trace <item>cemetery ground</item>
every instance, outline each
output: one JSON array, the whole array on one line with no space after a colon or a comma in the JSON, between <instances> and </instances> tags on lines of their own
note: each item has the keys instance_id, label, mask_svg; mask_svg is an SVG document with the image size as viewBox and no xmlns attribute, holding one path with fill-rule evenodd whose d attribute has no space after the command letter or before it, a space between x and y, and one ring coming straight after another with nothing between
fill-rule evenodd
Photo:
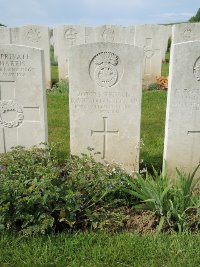
<instances>
[{"instance_id":1,"label":"cemetery ground","mask_svg":"<svg viewBox=\"0 0 200 267\"><path fill-rule=\"evenodd\" d=\"M57 170L61 160L69 157L69 125L68 100L68 89L64 83L59 83L53 90L47 93L49 137L50 144L61 143L56 152L58 156L50 155L55 152L51 150L49 158L36 150L33 154L20 151L8 158L10 165L9 174L12 179L7 185L6 197L12 192L17 173L21 174L21 180L16 181L15 200L9 199L14 204L20 200L20 194L27 190L31 195L29 206L25 205L26 202L20 202L16 211L10 214L4 214L9 221L7 226L12 225L12 219L16 227L15 232L5 232L0 235L0 266L106 266L200 266L199 248L200 242L200 235L189 230L197 230L199 226L191 223L192 228L187 228L186 222L187 212L180 213L182 206L186 205L185 200L189 201L178 187L177 202L181 205L173 208L173 220L171 229L163 227L165 233L161 233L163 218L160 211L159 216L154 216L155 211L158 211L156 206L161 199L159 208L165 205L161 198L153 205L143 202L150 211L134 212L131 206L123 215L120 209L110 210L105 208L120 204L115 202L115 194L106 200L99 200L99 189L103 189L104 184L109 177L112 186L125 174L118 170L111 170L111 178L107 173L110 167L103 167L86 158L81 161L74 159L65 168ZM161 171L162 163L167 91L151 91L143 93L142 104L141 139L140 170L146 168L152 173L152 165L157 171ZM61 185L68 186L69 180L66 185L62 181L62 176L71 174L69 188L73 185L72 191L77 191L77 197L83 190L92 202L97 199L104 209L102 213L98 213L101 207L93 205L94 209L90 205L86 211L92 213L88 215L90 227L86 228L77 224L77 230L60 232L58 228L55 234L50 233L45 235L37 234L37 226L39 232L45 232L47 224L51 225L50 217L45 217L48 212L48 206L56 195ZM27 227L33 218L25 218L24 234L18 234L17 229L19 222L16 217L24 216L20 211L32 208L35 213L41 211L31 204L38 201L44 201L44 209L38 216L42 214L44 225L37 224L35 228ZM31 178L36 171L43 179L37 180L37 189L33 186L24 186L25 174ZM114 221L102 220L102 230L93 216L96 212L97 220L99 215L103 217L109 215L114 216ZM81 179L82 175L90 176L92 189ZM141 202L135 200L135 196L129 195L128 200L132 206ZM47 194L40 200L39 191L48 188ZM155 193L158 188L149 177L149 182ZM58 171L61 176L56 180L51 174ZM105 176L100 186L97 181L101 175ZM124 215L129 217L128 224L124 224ZM166 193L165 182L160 180ZM85 222L88 218L80 218L81 223ZM48 183L49 176L55 184ZM123 194L117 196L123 202ZM65 217L65 211L58 211ZM33 229L36 235L29 235ZM186 194L190 197L191 192L189 190ZM164 70L167 74L167 62ZM5 207L1 201L1 210ZM91 164L92 167L90 173L88 168ZM69 203L74 197L69 196ZM192 222L195 216L190 216ZM36 161L42 159L42 163ZM73 217L70 221L73 225ZM88 231L91 227L94 231ZM20 160L18 164L14 161Z\"/></svg>"}]
</instances>

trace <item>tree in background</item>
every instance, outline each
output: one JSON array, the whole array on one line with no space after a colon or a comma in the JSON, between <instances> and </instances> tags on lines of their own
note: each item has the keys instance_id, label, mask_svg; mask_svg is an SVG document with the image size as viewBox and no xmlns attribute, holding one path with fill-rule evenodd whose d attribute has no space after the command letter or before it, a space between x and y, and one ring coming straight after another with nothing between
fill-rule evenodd
<instances>
[{"instance_id":1,"label":"tree in background","mask_svg":"<svg viewBox=\"0 0 200 267\"><path fill-rule=\"evenodd\" d=\"M200 22L200 8L199 8L195 16L191 17L189 20L189 22Z\"/></svg>"},{"instance_id":2,"label":"tree in background","mask_svg":"<svg viewBox=\"0 0 200 267\"><path fill-rule=\"evenodd\" d=\"M6 26L0 23L0 27L1 26L7 27Z\"/></svg>"}]
</instances>

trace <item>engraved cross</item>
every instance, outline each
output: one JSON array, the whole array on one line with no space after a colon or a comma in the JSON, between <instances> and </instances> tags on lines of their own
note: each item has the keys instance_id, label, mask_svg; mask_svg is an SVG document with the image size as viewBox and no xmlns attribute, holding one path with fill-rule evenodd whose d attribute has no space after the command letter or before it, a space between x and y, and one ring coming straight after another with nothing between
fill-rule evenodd
<instances>
[{"instance_id":1,"label":"engraved cross","mask_svg":"<svg viewBox=\"0 0 200 267\"><path fill-rule=\"evenodd\" d=\"M145 57L145 74L151 74L151 58L155 55L159 55L160 53L160 49L154 49L153 46L152 42L152 38L146 38L146 42L144 47Z\"/></svg>"},{"instance_id":2,"label":"engraved cross","mask_svg":"<svg viewBox=\"0 0 200 267\"><path fill-rule=\"evenodd\" d=\"M103 117L103 130L99 131L93 130L91 130L91 135L102 135L103 137L103 150L102 159L105 159L106 158L107 144L107 136L110 135L117 135L119 134L119 130L113 131L108 130L107 123L107 119L108 119L107 117Z\"/></svg>"}]
</instances>

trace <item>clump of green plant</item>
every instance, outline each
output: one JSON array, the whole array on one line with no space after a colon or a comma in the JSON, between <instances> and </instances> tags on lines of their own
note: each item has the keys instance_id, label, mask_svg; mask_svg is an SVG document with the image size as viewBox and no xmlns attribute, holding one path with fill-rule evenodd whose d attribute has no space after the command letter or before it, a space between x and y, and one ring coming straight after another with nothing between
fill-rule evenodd
<instances>
[{"instance_id":1,"label":"clump of green plant","mask_svg":"<svg viewBox=\"0 0 200 267\"><path fill-rule=\"evenodd\" d=\"M54 66L58 66L58 64L55 60L54 55L54 48L51 44L50 49L50 57L51 65Z\"/></svg>"},{"instance_id":2,"label":"clump of green plant","mask_svg":"<svg viewBox=\"0 0 200 267\"><path fill-rule=\"evenodd\" d=\"M55 92L66 93L64 92L68 91L69 86L67 81L63 80L60 81L54 84L52 88L50 89L52 90L49 90L50 93Z\"/></svg>"},{"instance_id":3,"label":"clump of green plant","mask_svg":"<svg viewBox=\"0 0 200 267\"><path fill-rule=\"evenodd\" d=\"M167 52L170 52L171 46L171 41L172 43L171 36L168 40L167 48ZM169 63L169 60L168 61Z\"/></svg>"},{"instance_id":4,"label":"clump of green plant","mask_svg":"<svg viewBox=\"0 0 200 267\"><path fill-rule=\"evenodd\" d=\"M161 173L160 174L154 170L154 175L146 174L145 180L141 175L137 174L137 178L135 180L129 179L128 183L130 187L125 189L125 192L137 198L138 202L134 207L141 210L147 210L151 211L155 214L160 217L160 222L158 228L159 232L163 228L173 229L180 232L185 231L192 228L198 229L199 224L200 220L200 198L198 193L195 194L195 190L199 181L199 178L195 178L199 166L199 164L192 174L187 175L181 172L177 168L177 179L174 185L169 178L165 175Z\"/></svg>"},{"instance_id":5,"label":"clump of green plant","mask_svg":"<svg viewBox=\"0 0 200 267\"><path fill-rule=\"evenodd\" d=\"M21 147L16 147L11 152L4 154L0 154L0 229L20 232L25 234L46 233L68 229L76 230L81 229L118 229L123 226L125 215L123 209L126 201L122 192L122 188L126 185L127 175L121 170L112 166L105 166L99 163L96 163L92 157L84 155L80 158L76 157L72 157L61 162L57 154L55 149L50 148L42 149L35 147L30 150L26 150Z\"/></svg>"},{"instance_id":6,"label":"clump of green plant","mask_svg":"<svg viewBox=\"0 0 200 267\"><path fill-rule=\"evenodd\" d=\"M148 90L152 91L155 90L159 90L160 88L158 83L150 83L148 86Z\"/></svg>"}]
</instances>

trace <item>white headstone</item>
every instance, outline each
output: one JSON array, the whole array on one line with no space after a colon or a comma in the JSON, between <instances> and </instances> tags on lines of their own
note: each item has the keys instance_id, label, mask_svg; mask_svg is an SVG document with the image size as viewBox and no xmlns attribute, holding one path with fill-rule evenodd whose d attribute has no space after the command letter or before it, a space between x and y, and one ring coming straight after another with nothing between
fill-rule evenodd
<instances>
[{"instance_id":1,"label":"white headstone","mask_svg":"<svg viewBox=\"0 0 200 267\"><path fill-rule=\"evenodd\" d=\"M57 34L57 28L54 28L53 31L53 40L54 54L54 58L55 62L58 62L58 50L57 45L58 47Z\"/></svg>"},{"instance_id":2,"label":"white headstone","mask_svg":"<svg viewBox=\"0 0 200 267\"><path fill-rule=\"evenodd\" d=\"M168 46L168 42L171 37L172 39L172 25L162 25L162 33L163 37L161 41L162 41L162 47L163 47L162 52L163 56L162 54L162 59L165 60L165 57Z\"/></svg>"},{"instance_id":3,"label":"white headstone","mask_svg":"<svg viewBox=\"0 0 200 267\"><path fill-rule=\"evenodd\" d=\"M143 82L143 86L146 90L147 89L149 84L152 83L156 82L156 78L157 76L161 76L161 70L163 55L165 54L167 41L168 41L167 35L164 26L156 25L138 25L136 26L135 35L135 45L143 47L144 51L144 67Z\"/></svg>"},{"instance_id":4,"label":"white headstone","mask_svg":"<svg viewBox=\"0 0 200 267\"><path fill-rule=\"evenodd\" d=\"M125 28L124 27L125 34L124 43L132 45L135 45L135 30L136 26L129 26Z\"/></svg>"},{"instance_id":5,"label":"white headstone","mask_svg":"<svg viewBox=\"0 0 200 267\"><path fill-rule=\"evenodd\" d=\"M38 145L42 142L47 142L47 126L45 85L44 74L44 55L42 50L23 46L9 45L0 45L0 154L9 151L12 146L20 145L25 147L29 147L34 145Z\"/></svg>"},{"instance_id":6,"label":"white headstone","mask_svg":"<svg viewBox=\"0 0 200 267\"><path fill-rule=\"evenodd\" d=\"M56 38L55 40L56 44L55 43L56 48L56 52L58 60L58 65L59 79L62 80L66 80L68 77L68 68L69 48L72 46L85 43L85 27L80 26L76 25L64 25L54 29Z\"/></svg>"},{"instance_id":7,"label":"white headstone","mask_svg":"<svg viewBox=\"0 0 200 267\"><path fill-rule=\"evenodd\" d=\"M49 28L45 26L29 25L25 26L11 29L12 33L12 44L23 45L39 48L44 50L45 60L45 71L46 87L48 90L51 86L51 74L50 53L50 33Z\"/></svg>"},{"instance_id":8,"label":"white headstone","mask_svg":"<svg viewBox=\"0 0 200 267\"><path fill-rule=\"evenodd\" d=\"M91 34L90 32L91 36L88 34L87 33L88 43L102 42L109 43L126 43L125 36L126 38L125 31L126 28L122 26L110 25L101 25L103 26L98 26L93 28Z\"/></svg>"},{"instance_id":9,"label":"white headstone","mask_svg":"<svg viewBox=\"0 0 200 267\"><path fill-rule=\"evenodd\" d=\"M164 153L164 164L166 160L166 169L169 175L173 178L175 177L175 173L176 167L188 173L193 171L200 161L200 41L195 41L193 42L188 42L172 45L171 52L170 69L167 108Z\"/></svg>"},{"instance_id":10,"label":"white headstone","mask_svg":"<svg viewBox=\"0 0 200 267\"><path fill-rule=\"evenodd\" d=\"M173 25L173 31L172 40L172 44L174 44L184 42L200 40L200 23L183 23L181 24Z\"/></svg>"},{"instance_id":11,"label":"white headstone","mask_svg":"<svg viewBox=\"0 0 200 267\"><path fill-rule=\"evenodd\" d=\"M70 109L70 141L71 153L75 155L81 155L81 153L88 153L92 150L97 161L115 163L119 164L129 172L138 171L139 154L140 134L141 99L142 87L142 64L143 52L141 48L123 44L101 43L95 43L91 44L75 46L70 50L69 67Z\"/></svg>"},{"instance_id":12,"label":"white headstone","mask_svg":"<svg viewBox=\"0 0 200 267\"><path fill-rule=\"evenodd\" d=\"M3 27L0 27L0 44L10 44L11 42L11 37L10 28L5 27L1 26Z\"/></svg>"}]
</instances>

